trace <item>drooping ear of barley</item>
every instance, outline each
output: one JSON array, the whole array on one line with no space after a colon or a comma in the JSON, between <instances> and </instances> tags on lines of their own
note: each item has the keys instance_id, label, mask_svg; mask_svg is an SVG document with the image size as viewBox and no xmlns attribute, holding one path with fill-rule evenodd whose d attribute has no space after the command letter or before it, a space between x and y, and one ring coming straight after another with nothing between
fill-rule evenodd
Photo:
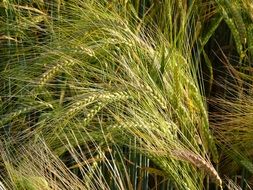
<instances>
[{"instance_id":1,"label":"drooping ear of barley","mask_svg":"<svg viewBox=\"0 0 253 190\"><path fill-rule=\"evenodd\" d=\"M191 152L184 150L172 150L172 155L177 157L177 158L181 159L185 161L187 161L194 165L200 169L201 169L205 170L212 179L213 180L221 187L222 187L222 181L219 175L215 169L213 168L212 164L207 161L200 156Z\"/></svg>"}]
</instances>

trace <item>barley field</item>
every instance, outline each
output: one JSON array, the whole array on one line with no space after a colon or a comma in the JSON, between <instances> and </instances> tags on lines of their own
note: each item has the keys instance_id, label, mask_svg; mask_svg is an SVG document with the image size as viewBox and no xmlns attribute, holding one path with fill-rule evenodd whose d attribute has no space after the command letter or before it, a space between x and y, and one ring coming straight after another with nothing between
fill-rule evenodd
<instances>
[{"instance_id":1,"label":"barley field","mask_svg":"<svg viewBox=\"0 0 253 190\"><path fill-rule=\"evenodd\" d=\"M253 0L0 0L0 190L222 190L253 190Z\"/></svg>"}]
</instances>

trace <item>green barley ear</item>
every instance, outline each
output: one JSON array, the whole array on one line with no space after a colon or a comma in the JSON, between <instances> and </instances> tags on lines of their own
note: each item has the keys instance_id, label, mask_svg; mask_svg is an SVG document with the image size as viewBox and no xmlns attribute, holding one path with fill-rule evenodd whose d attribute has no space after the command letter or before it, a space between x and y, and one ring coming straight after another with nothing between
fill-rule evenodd
<instances>
[{"instance_id":1,"label":"green barley ear","mask_svg":"<svg viewBox=\"0 0 253 190\"><path fill-rule=\"evenodd\" d=\"M46 71L39 80L39 86L43 86L51 79L56 75L62 70L66 69L71 66L75 64L76 63L72 60L66 60L62 61L62 63L58 63Z\"/></svg>"},{"instance_id":2,"label":"green barley ear","mask_svg":"<svg viewBox=\"0 0 253 190\"><path fill-rule=\"evenodd\" d=\"M242 50L242 48L240 36L238 31L235 25L235 24L231 18L230 18L226 9L224 6L220 5L221 12L225 20L231 31L231 32L233 35L236 45L238 53L240 53Z\"/></svg>"},{"instance_id":3,"label":"green barley ear","mask_svg":"<svg viewBox=\"0 0 253 190\"><path fill-rule=\"evenodd\" d=\"M228 12L230 13L231 17L233 20L239 33L241 42L244 46L246 44L247 40L246 36L247 34L245 25L244 21L242 17L241 10L241 5L235 1L231 2L232 1L225 0L224 2Z\"/></svg>"},{"instance_id":4,"label":"green barley ear","mask_svg":"<svg viewBox=\"0 0 253 190\"><path fill-rule=\"evenodd\" d=\"M253 24L250 24L247 29L247 36L248 50L251 57L253 57Z\"/></svg>"},{"instance_id":5,"label":"green barley ear","mask_svg":"<svg viewBox=\"0 0 253 190\"><path fill-rule=\"evenodd\" d=\"M241 10L240 12L241 7L242 7L240 3L236 1L220 0L216 0L217 3L220 9L220 11L223 16L226 23L230 29L236 45L237 52L240 56L240 63L245 57L245 53L244 49L246 45L247 41L247 32L244 19L242 17Z\"/></svg>"},{"instance_id":6,"label":"green barley ear","mask_svg":"<svg viewBox=\"0 0 253 190\"><path fill-rule=\"evenodd\" d=\"M214 17L216 18L213 18L209 26L208 27L207 31L206 33L202 32L204 33L203 36L202 36L200 41L201 45L202 46L204 47L212 36L214 35L214 33L219 26L222 20L223 20L223 16L219 14L218 14Z\"/></svg>"}]
</instances>

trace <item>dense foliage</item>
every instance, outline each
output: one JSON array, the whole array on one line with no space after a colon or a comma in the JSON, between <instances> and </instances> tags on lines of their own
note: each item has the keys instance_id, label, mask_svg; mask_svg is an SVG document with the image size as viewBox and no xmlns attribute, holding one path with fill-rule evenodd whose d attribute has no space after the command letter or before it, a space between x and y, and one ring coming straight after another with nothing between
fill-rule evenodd
<instances>
[{"instance_id":1,"label":"dense foliage","mask_svg":"<svg viewBox=\"0 0 253 190\"><path fill-rule=\"evenodd\" d=\"M0 180L5 188L18 190L81 189L93 190L97 189L128 190L168 189L191 190L214 189L250 189L253 185L253 124L252 119L253 109L252 72L253 50L253 0L85 0L1 0L0 5L0 123Z\"/></svg>"}]
</instances>

